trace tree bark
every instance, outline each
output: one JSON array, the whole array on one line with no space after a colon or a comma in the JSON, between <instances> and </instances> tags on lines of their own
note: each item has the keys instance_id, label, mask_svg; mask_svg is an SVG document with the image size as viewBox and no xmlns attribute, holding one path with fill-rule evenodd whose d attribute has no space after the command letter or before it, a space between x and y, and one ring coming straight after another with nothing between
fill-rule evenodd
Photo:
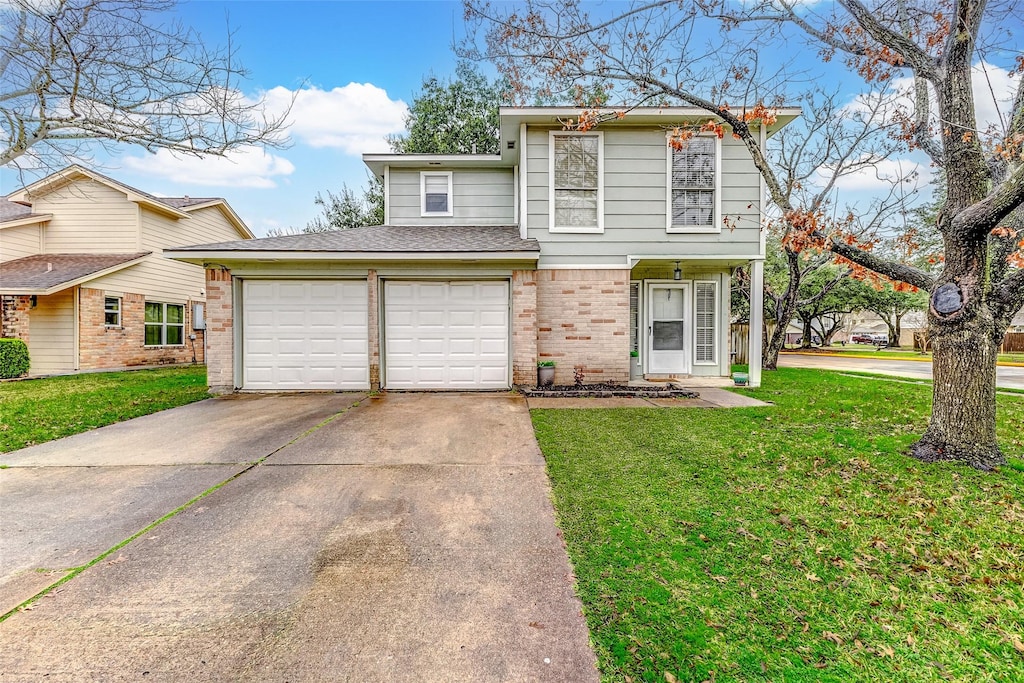
<instances>
[{"instance_id":1,"label":"tree bark","mask_svg":"<svg viewBox=\"0 0 1024 683\"><path fill-rule=\"evenodd\" d=\"M901 321L904 314L896 313L894 317L895 322L892 334L889 341L889 346L895 348L901 348L901 343L900 341L902 332L901 327Z\"/></svg>"},{"instance_id":2,"label":"tree bark","mask_svg":"<svg viewBox=\"0 0 1024 683\"><path fill-rule=\"evenodd\" d=\"M807 349L812 348L813 332L810 318L801 318L803 330L802 335L801 348Z\"/></svg>"},{"instance_id":3,"label":"tree bark","mask_svg":"<svg viewBox=\"0 0 1024 683\"><path fill-rule=\"evenodd\" d=\"M999 346L1006 326L996 323L986 295L985 281L987 244L983 238L964 245L956 245L946 239L947 269L929 298L929 337L933 352L933 403L929 427L920 440L911 447L911 455L923 461L958 461L983 470L989 470L1007 462L996 440L996 365Z\"/></svg>"},{"instance_id":4,"label":"tree bark","mask_svg":"<svg viewBox=\"0 0 1024 683\"><path fill-rule=\"evenodd\" d=\"M911 455L924 462L947 461L960 461L978 469L989 470L1007 462L996 441L996 360L999 346L994 341L991 327L984 324L980 317L971 324L951 331L942 325L932 325L930 332L933 354L933 403L930 423L925 435L911 447Z\"/></svg>"}]
</instances>

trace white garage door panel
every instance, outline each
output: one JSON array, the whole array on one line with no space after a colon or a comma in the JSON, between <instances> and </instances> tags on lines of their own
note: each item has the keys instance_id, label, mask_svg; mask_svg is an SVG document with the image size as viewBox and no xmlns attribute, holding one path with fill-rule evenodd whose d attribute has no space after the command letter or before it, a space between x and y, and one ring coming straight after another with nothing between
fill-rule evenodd
<instances>
[{"instance_id":1,"label":"white garage door panel","mask_svg":"<svg viewBox=\"0 0 1024 683\"><path fill-rule=\"evenodd\" d=\"M366 282L296 281L245 281L243 287L243 388L263 390L328 389L369 389L368 346L368 304Z\"/></svg>"},{"instance_id":2,"label":"white garage door panel","mask_svg":"<svg viewBox=\"0 0 1024 683\"><path fill-rule=\"evenodd\" d=\"M385 322L385 382L389 389L501 389L509 387L509 287L507 282L386 282L384 300Z\"/></svg>"}]
</instances>

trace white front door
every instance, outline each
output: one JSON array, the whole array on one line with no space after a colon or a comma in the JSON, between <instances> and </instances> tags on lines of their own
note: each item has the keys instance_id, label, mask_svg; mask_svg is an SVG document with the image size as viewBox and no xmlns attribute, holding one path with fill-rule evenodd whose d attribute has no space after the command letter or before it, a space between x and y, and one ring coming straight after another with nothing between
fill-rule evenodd
<instances>
[{"instance_id":1,"label":"white front door","mask_svg":"<svg viewBox=\"0 0 1024 683\"><path fill-rule=\"evenodd\" d=\"M648 290L648 372L654 374L690 374L690 349L687 343L689 324L689 284L673 283L671 284L650 284Z\"/></svg>"}]
</instances>

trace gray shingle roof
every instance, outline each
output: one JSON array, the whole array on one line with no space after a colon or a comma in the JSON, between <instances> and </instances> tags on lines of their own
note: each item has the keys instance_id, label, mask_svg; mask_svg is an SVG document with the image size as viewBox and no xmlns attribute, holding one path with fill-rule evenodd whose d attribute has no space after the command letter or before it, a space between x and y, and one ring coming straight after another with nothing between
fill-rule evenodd
<instances>
[{"instance_id":1,"label":"gray shingle roof","mask_svg":"<svg viewBox=\"0 0 1024 683\"><path fill-rule=\"evenodd\" d=\"M40 254L0 263L0 291L17 290L46 290L140 258L152 252L140 252L124 254Z\"/></svg>"},{"instance_id":2,"label":"gray shingle roof","mask_svg":"<svg viewBox=\"0 0 1024 683\"><path fill-rule=\"evenodd\" d=\"M409 252L438 253L463 252L540 252L539 243L534 239L521 239L517 226L398 226L387 225L363 227L320 233L301 234L179 247L171 251L226 251L249 252L274 251L316 252Z\"/></svg>"},{"instance_id":3,"label":"gray shingle roof","mask_svg":"<svg viewBox=\"0 0 1024 683\"><path fill-rule=\"evenodd\" d=\"M5 196L0 199L0 223L37 216L42 214L33 214L32 207L24 204L9 201Z\"/></svg>"}]
</instances>

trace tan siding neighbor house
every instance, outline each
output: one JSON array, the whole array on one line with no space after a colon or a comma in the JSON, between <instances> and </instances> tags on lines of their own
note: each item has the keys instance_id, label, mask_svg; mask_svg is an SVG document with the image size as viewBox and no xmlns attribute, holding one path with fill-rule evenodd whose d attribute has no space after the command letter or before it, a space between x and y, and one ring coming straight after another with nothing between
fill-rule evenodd
<instances>
[{"instance_id":1,"label":"tan siding neighbor house","mask_svg":"<svg viewBox=\"0 0 1024 683\"><path fill-rule=\"evenodd\" d=\"M222 199L158 198L80 166L72 166L0 198L0 296L2 300L2 336L22 338L29 347L32 375L205 361L204 321L193 318L205 307L205 276L202 267L163 258L164 248L201 240L248 239L253 235Z\"/></svg>"}]
</instances>

